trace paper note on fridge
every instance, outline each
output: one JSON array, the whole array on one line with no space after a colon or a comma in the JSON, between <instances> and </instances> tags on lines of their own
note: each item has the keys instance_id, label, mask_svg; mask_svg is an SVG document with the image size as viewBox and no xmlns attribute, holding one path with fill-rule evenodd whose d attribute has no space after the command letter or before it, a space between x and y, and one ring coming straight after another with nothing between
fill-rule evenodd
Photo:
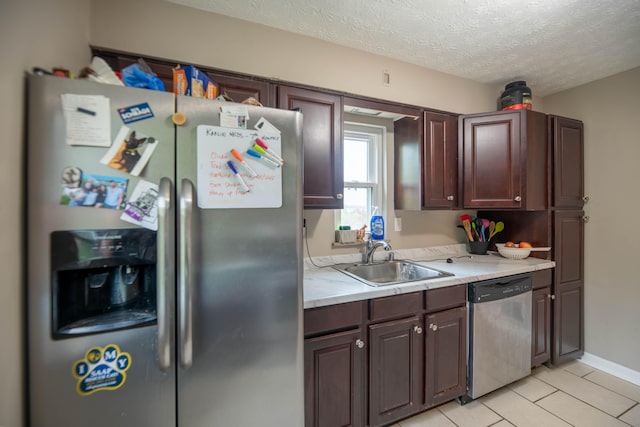
<instances>
[{"instance_id":1,"label":"paper note on fridge","mask_svg":"<svg viewBox=\"0 0 640 427\"><path fill-rule=\"evenodd\" d=\"M97 95L62 94L61 99L66 129L66 144L73 145L107 147L111 145L110 102L108 97Z\"/></svg>"},{"instance_id":2,"label":"paper note on fridge","mask_svg":"<svg viewBox=\"0 0 640 427\"><path fill-rule=\"evenodd\" d=\"M235 105L231 106L222 106L220 114L220 126L224 127L246 129L249 116L248 110L247 106L243 105Z\"/></svg>"}]
</instances>

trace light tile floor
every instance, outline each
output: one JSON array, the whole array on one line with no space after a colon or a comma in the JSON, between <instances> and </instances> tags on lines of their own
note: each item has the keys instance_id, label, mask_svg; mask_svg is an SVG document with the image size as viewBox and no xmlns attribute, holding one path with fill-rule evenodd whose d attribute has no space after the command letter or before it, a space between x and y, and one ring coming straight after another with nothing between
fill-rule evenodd
<instances>
[{"instance_id":1,"label":"light tile floor","mask_svg":"<svg viewBox=\"0 0 640 427\"><path fill-rule=\"evenodd\" d=\"M421 414L396 423L391 427L543 427L588 427L629 426L640 427L640 387L598 370L578 361L574 361L554 368L542 366L534 369L530 376L493 392L462 406L456 402L450 402Z\"/></svg>"}]
</instances>

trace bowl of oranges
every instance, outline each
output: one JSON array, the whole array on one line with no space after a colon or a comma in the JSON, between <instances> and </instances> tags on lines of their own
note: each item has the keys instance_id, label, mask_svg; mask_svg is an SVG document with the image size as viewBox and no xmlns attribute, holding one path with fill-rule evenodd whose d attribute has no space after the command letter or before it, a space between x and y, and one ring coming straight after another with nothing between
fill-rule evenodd
<instances>
[{"instance_id":1,"label":"bowl of oranges","mask_svg":"<svg viewBox=\"0 0 640 427\"><path fill-rule=\"evenodd\" d=\"M530 254L533 248L529 242L523 241L517 244L513 242L509 241L505 243L497 243L495 244L497 248L500 255L506 258L516 260L526 259Z\"/></svg>"}]
</instances>

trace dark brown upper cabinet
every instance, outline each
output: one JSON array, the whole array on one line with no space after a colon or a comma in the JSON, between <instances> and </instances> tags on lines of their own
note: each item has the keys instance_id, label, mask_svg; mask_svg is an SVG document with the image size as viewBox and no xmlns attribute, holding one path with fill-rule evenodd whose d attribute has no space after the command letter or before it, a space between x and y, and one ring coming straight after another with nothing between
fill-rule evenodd
<instances>
[{"instance_id":1,"label":"dark brown upper cabinet","mask_svg":"<svg viewBox=\"0 0 640 427\"><path fill-rule=\"evenodd\" d=\"M553 207L557 209L581 209L585 203L584 186L584 152L583 123L577 120L551 115L548 118L550 139L553 144L554 169L553 174Z\"/></svg>"},{"instance_id":2,"label":"dark brown upper cabinet","mask_svg":"<svg viewBox=\"0 0 640 427\"><path fill-rule=\"evenodd\" d=\"M304 181L304 207L319 209L342 209L344 185L342 140L343 130L343 103L342 96L329 93L289 86L279 85L277 89L278 93L278 108L300 111L303 115L303 135L304 157L303 167Z\"/></svg>"},{"instance_id":3,"label":"dark brown upper cabinet","mask_svg":"<svg viewBox=\"0 0 640 427\"><path fill-rule=\"evenodd\" d=\"M487 208L492 209L542 210L548 207L549 188L547 126L546 114L528 110L518 110L477 114L461 116L459 121L460 151L463 155L459 174L462 179L463 207L473 209Z\"/></svg>"},{"instance_id":4,"label":"dark brown upper cabinet","mask_svg":"<svg viewBox=\"0 0 640 427\"><path fill-rule=\"evenodd\" d=\"M211 79L218 84L219 94L228 96L235 102L242 102L249 98L253 98L260 102L264 107L275 107L275 100L272 94L272 85L268 82L246 78L227 76L219 74L209 73Z\"/></svg>"},{"instance_id":5,"label":"dark brown upper cabinet","mask_svg":"<svg viewBox=\"0 0 640 427\"><path fill-rule=\"evenodd\" d=\"M458 195L458 151L457 116L450 114L424 111L418 120L410 117L397 120L394 126L394 148L395 208L401 210L452 209L458 208L460 202Z\"/></svg>"}]
</instances>

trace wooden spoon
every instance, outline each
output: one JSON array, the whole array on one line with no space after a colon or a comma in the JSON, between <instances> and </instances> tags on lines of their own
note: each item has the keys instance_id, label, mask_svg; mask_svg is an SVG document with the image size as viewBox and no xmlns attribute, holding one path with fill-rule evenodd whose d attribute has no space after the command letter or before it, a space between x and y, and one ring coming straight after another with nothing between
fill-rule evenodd
<instances>
[{"instance_id":1,"label":"wooden spoon","mask_svg":"<svg viewBox=\"0 0 640 427\"><path fill-rule=\"evenodd\" d=\"M474 241L473 235L471 229L471 224L469 219L462 220L464 228L467 234L469 241Z\"/></svg>"}]
</instances>

